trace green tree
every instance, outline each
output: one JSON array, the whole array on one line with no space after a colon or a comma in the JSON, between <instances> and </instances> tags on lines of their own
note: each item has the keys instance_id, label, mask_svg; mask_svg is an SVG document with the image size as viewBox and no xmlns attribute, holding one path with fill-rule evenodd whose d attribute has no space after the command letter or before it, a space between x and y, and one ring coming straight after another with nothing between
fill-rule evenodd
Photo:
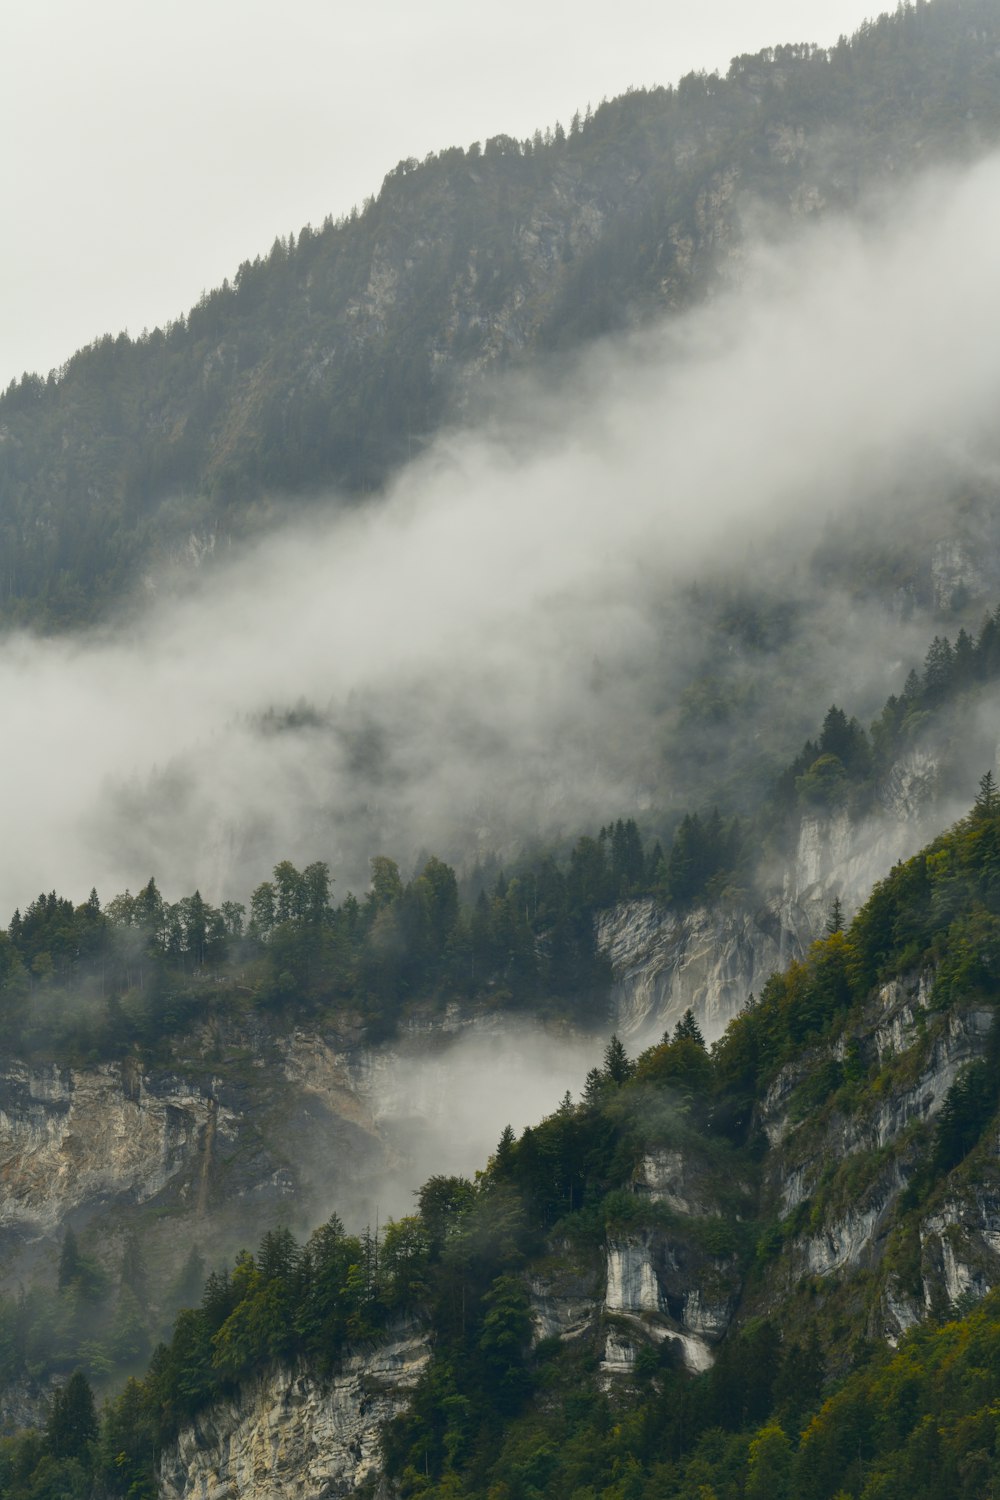
<instances>
[{"instance_id":1,"label":"green tree","mask_svg":"<svg viewBox=\"0 0 1000 1500\"><path fill-rule=\"evenodd\" d=\"M974 805L974 815L980 819L987 819L995 816L1000 809L1000 797L993 772L989 768L980 779Z\"/></svg>"},{"instance_id":2,"label":"green tree","mask_svg":"<svg viewBox=\"0 0 1000 1500\"><path fill-rule=\"evenodd\" d=\"M82 1371L76 1370L63 1387L54 1391L46 1428L46 1437L50 1452L57 1459L76 1459L89 1463L90 1449L98 1434L98 1425L93 1394L90 1385Z\"/></svg>"},{"instance_id":3,"label":"green tree","mask_svg":"<svg viewBox=\"0 0 1000 1500\"><path fill-rule=\"evenodd\" d=\"M760 1429L750 1442L745 1495L747 1500L788 1500L791 1490L793 1453L788 1437L778 1423L772 1423Z\"/></svg>"},{"instance_id":4,"label":"green tree","mask_svg":"<svg viewBox=\"0 0 1000 1500\"><path fill-rule=\"evenodd\" d=\"M526 1356L531 1342L532 1328L529 1300L521 1277L507 1273L496 1278L483 1300L485 1311L478 1346L486 1370L490 1400L497 1410L507 1413L517 1410L530 1388L530 1379Z\"/></svg>"},{"instance_id":5,"label":"green tree","mask_svg":"<svg viewBox=\"0 0 1000 1500\"><path fill-rule=\"evenodd\" d=\"M629 1058L623 1043L615 1033L606 1046L603 1061L603 1076L608 1082L619 1085L623 1084L631 1078L635 1071L635 1063Z\"/></svg>"},{"instance_id":6,"label":"green tree","mask_svg":"<svg viewBox=\"0 0 1000 1500\"><path fill-rule=\"evenodd\" d=\"M675 1028L673 1041L680 1041L685 1040L693 1042L704 1049L705 1045L704 1037L694 1015L693 1010L689 1007L677 1023Z\"/></svg>"}]
</instances>

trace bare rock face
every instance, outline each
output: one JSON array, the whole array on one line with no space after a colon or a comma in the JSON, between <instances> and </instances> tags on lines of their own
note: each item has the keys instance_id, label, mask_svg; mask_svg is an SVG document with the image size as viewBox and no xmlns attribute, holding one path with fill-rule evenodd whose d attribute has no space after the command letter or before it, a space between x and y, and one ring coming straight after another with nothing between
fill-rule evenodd
<instances>
[{"instance_id":1,"label":"bare rock face","mask_svg":"<svg viewBox=\"0 0 1000 1500\"><path fill-rule=\"evenodd\" d=\"M325 1382L301 1372L281 1368L242 1389L238 1400L213 1407L183 1431L161 1459L159 1482L162 1500L294 1500L325 1500L352 1493L378 1470L380 1425L400 1413L429 1358L429 1346L419 1330L408 1326L374 1348L350 1356L339 1373Z\"/></svg>"},{"instance_id":2,"label":"bare rock face","mask_svg":"<svg viewBox=\"0 0 1000 1500\"><path fill-rule=\"evenodd\" d=\"M739 1302L741 1277L736 1257L724 1250L710 1249L711 1231L719 1226L721 1210L715 1179L707 1163L685 1148L651 1147L638 1166L631 1186L638 1197L669 1210L664 1222L661 1209L648 1228L609 1235L605 1251L605 1289L602 1309L606 1325L605 1373L623 1369L631 1362L621 1360L621 1350L631 1344L674 1342L681 1362L694 1373L710 1367L714 1347L727 1333ZM727 1182L730 1194L749 1194L749 1185Z\"/></svg>"},{"instance_id":3,"label":"bare rock face","mask_svg":"<svg viewBox=\"0 0 1000 1500\"><path fill-rule=\"evenodd\" d=\"M802 937L784 931L772 910L753 912L739 907L699 908L680 916L650 898L618 905L597 915L597 943L611 958L613 973L612 1003L618 1031L646 1043L654 1039L691 1007L708 1039L715 1039L745 1004L749 994L763 984L769 975L801 952Z\"/></svg>"},{"instance_id":4,"label":"bare rock face","mask_svg":"<svg viewBox=\"0 0 1000 1500\"><path fill-rule=\"evenodd\" d=\"M653 1148L643 1157L633 1178L633 1191L655 1203L662 1203L675 1212L681 1214L702 1217L717 1215L720 1211L710 1194L706 1192L688 1152L677 1148L660 1147Z\"/></svg>"},{"instance_id":5,"label":"bare rock face","mask_svg":"<svg viewBox=\"0 0 1000 1500\"><path fill-rule=\"evenodd\" d=\"M675 1345L682 1364L694 1374L712 1366L714 1345L724 1336L733 1318L739 1291L739 1279L732 1263L696 1253L682 1232L676 1236L658 1228L609 1239L606 1251L605 1333L602 1370L606 1377L632 1373L637 1351L644 1344L669 1342Z\"/></svg>"},{"instance_id":6,"label":"bare rock face","mask_svg":"<svg viewBox=\"0 0 1000 1500\"><path fill-rule=\"evenodd\" d=\"M932 970L884 984L872 994L858 1023L830 1049L801 1057L778 1075L758 1109L758 1122L772 1147L763 1162L761 1207L783 1223L782 1245L751 1308L741 1309L741 1317L779 1307L790 1286L811 1282L820 1296L823 1283L861 1274L877 1294L870 1297L869 1334L893 1342L928 1315L942 1316L1000 1284L1000 1151L987 1152L972 1176L960 1177L944 1201L933 1198L919 1220L900 1218L901 1198L934 1140L930 1132L963 1069L986 1054L995 1013L981 1003L935 1012ZM842 1062L850 1051L875 1078L854 1101L839 1108L837 1096L818 1113L802 1108L800 1091L816 1067Z\"/></svg>"},{"instance_id":7,"label":"bare rock face","mask_svg":"<svg viewBox=\"0 0 1000 1500\"><path fill-rule=\"evenodd\" d=\"M595 1278L574 1264L557 1260L555 1264L538 1266L528 1280L534 1343L554 1337L565 1343L573 1342L592 1332L596 1322L599 1306L593 1283Z\"/></svg>"},{"instance_id":8,"label":"bare rock face","mask_svg":"<svg viewBox=\"0 0 1000 1500\"><path fill-rule=\"evenodd\" d=\"M111 1196L140 1203L156 1197L182 1172L206 1157L214 1138L231 1138L235 1129L234 1112L221 1106L208 1089L201 1091L174 1077L145 1077L128 1061L81 1070L52 1067L33 1070L14 1062L0 1076L0 1168L5 1186L0 1206L0 1227L37 1235L54 1231L75 1211ZM197 1173L189 1175L188 1192L196 1191Z\"/></svg>"},{"instance_id":9,"label":"bare rock face","mask_svg":"<svg viewBox=\"0 0 1000 1500\"><path fill-rule=\"evenodd\" d=\"M366 1101L344 1058L320 1038L301 1035L279 1042L269 1037L235 1036L208 1065L199 1038L186 1039L191 1057L177 1060L176 1069L144 1067L137 1056L86 1067L31 1065L12 1059L0 1068L0 1271L15 1283L42 1254L52 1256L67 1223L100 1231L93 1238L117 1255L117 1234L126 1225L140 1238L145 1258L160 1285L167 1285L195 1243L209 1259L223 1259L279 1219L310 1229L329 1213L329 1195L339 1177L380 1164L385 1153Z\"/></svg>"},{"instance_id":10,"label":"bare rock face","mask_svg":"<svg viewBox=\"0 0 1000 1500\"><path fill-rule=\"evenodd\" d=\"M651 898L620 903L596 916L596 943L611 959L613 978L612 1009L619 1032L643 1045L655 1040L691 1008L707 1040L714 1040L773 972L802 957L812 941L822 934L835 897L849 916L898 860L914 853L936 829L928 823L937 790L939 768L936 756L920 749L900 759L877 791L878 813L856 821L845 810L802 817L795 851L768 899L755 906L727 900L680 913Z\"/></svg>"}]
</instances>

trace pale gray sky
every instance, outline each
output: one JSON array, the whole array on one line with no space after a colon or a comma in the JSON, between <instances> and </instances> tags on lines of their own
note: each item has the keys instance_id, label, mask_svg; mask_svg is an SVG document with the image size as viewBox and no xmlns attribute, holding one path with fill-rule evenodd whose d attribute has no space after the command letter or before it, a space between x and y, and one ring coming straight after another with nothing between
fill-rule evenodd
<instances>
[{"instance_id":1,"label":"pale gray sky","mask_svg":"<svg viewBox=\"0 0 1000 1500\"><path fill-rule=\"evenodd\" d=\"M282 0L180 0L154 5L145 0L10 0L0 23L0 120L6 147L0 158L0 198L5 216L0 284L0 386L26 368L46 371L103 332L140 331L184 311L246 258L267 250L276 235L345 211L374 191L399 159L505 132L520 137L632 86L669 83L693 68L725 68L732 55L783 41L833 42L873 12L864 0L620 0L506 0L498 7L457 0Z\"/></svg>"}]
</instances>

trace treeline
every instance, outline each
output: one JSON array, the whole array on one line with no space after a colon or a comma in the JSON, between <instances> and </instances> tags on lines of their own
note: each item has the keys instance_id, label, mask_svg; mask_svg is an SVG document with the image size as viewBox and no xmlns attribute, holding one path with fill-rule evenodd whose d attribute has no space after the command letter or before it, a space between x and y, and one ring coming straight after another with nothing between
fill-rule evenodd
<instances>
[{"instance_id":1,"label":"treeline","mask_svg":"<svg viewBox=\"0 0 1000 1500\"><path fill-rule=\"evenodd\" d=\"M373 858L371 888L361 901L351 894L335 906L329 867L320 861L300 870L286 860L253 893L248 907L232 901L213 908L197 891L175 903L166 902L152 879L135 897L127 891L102 907L95 891L79 907L53 893L40 896L0 934L0 1034L10 1048L118 1056L136 1044L150 1046L182 1029L205 1005L252 1004L298 1015L334 1010L359 1016L372 1037L392 1028L409 1004L480 999L494 1007L529 1006L536 1012L566 1011L583 1023L603 1018L609 977L606 960L598 953L580 879L548 860L521 877L498 876L489 896L482 890L474 903L460 903L455 871L433 856L413 879L405 883L394 860ZM217 981L206 995L205 980Z\"/></svg>"},{"instance_id":2,"label":"treeline","mask_svg":"<svg viewBox=\"0 0 1000 1500\"><path fill-rule=\"evenodd\" d=\"M127 891L102 906L96 890L79 906L53 892L40 895L0 933L0 1038L12 1048L117 1056L134 1045L151 1046L182 1029L206 1005L251 1002L279 1014L355 1013L372 1039L390 1031L409 1006L458 1000L570 1016L581 1024L600 1024L606 1015L610 973L607 957L596 949L593 913L618 900L651 893L682 906L719 894L748 856L744 824L714 812L684 816L665 854L659 840L647 849L634 819L619 820L577 840L565 862L545 854L496 877L471 900L461 900L455 870L434 856L407 882L393 859L379 855L371 861L371 887L361 900L349 893L336 905L329 865L317 861L301 869L283 860L245 903L226 900L216 909L196 891L176 902L166 901L153 878L135 895ZM219 981L206 997L205 980Z\"/></svg>"}]
</instances>

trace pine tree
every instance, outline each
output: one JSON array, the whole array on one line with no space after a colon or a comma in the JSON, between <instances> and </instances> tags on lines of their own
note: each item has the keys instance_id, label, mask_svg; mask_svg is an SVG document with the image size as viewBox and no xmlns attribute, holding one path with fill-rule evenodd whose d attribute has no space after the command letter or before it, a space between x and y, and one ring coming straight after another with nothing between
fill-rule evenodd
<instances>
[{"instance_id":1,"label":"pine tree","mask_svg":"<svg viewBox=\"0 0 1000 1500\"><path fill-rule=\"evenodd\" d=\"M980 818L987 818L995 816L1000 806L1000 796L992 770L988 770L980 779L978 792L974 804L974 814Z\"/></svg>"},{"instance_id":2,"label":"pine tree","mask_svg":"<svg viewBox=\"0 0 1000 1500\"><path fill-rule=\"evenodd\" d=\"M508 1123L501 1134L491 1165L491 1170L490 1174L494 1181L503 1181L508 1180L512 1173L516 1146L515 1134L512 1126Z\"/></svg>"},{"instance_id":3,"label":"pine tree","mask_svg":"<svg viewBox=\"0 0 1000 1500\"><path fill-rule=\"evenodd\" d=\"M616 1033L611 1038L605 1050L603 1075L605 1080L619 1085L631 1078L635 1070L635 1064L629 1059L624 1046Z\"/></svg>"},{"instance_id":4,"label":"pine tree","mask_svg":"<svg viewBox=\"0 0 1000 1500\"><path fill-rule=\"evenodd\" d=\"M98 1427L93 1393L84 1374L78 1369L62 1388L55 1392L46 1428L46 1433L51 1453L58 1458L87 1459L90 1444L98 1437Z\"/></svg>"},{"instance_id":5,"label":"pine tree","mask_svg":"<svg viewBox=\"0 0 1000 1500\"><path fill-rule=\"evenodd\" d=\"M692 1009L689 1007L677 1023L673 1037L673 1041L691 1040L704 1049L705 1043L703 1035L698 1025Z\"/></svg>"}]
</instances>

